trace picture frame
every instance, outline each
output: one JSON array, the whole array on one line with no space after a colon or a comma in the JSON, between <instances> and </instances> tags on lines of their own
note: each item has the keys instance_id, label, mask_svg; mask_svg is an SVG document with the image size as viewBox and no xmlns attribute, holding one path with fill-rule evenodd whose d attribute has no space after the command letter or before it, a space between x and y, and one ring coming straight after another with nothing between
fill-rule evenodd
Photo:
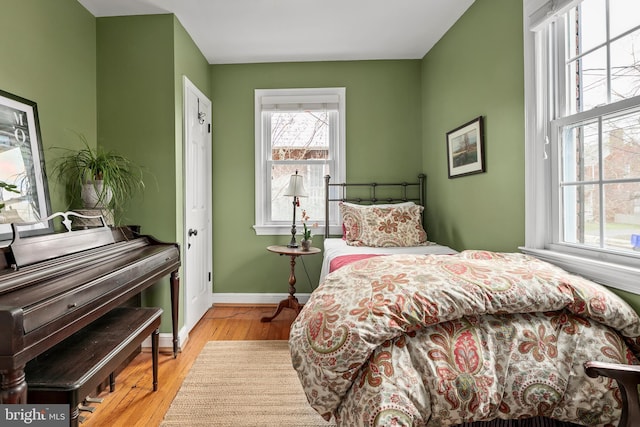
<instances>
[{"instance_id":1,"label":"picture frame","mask_svg":"<svg viewBox=\"0 0 640 427\"><path fill-rule=\"evenodd\" d=\"M479 116L468 122L446 133L448 169L448 178L455 178L485 172L483 116Z\"/></svg>"},{"instance_id":2,"label":"picture frame","mask_svg":"<svg viewBox=\"0 0 640 427\"><path fill-rule=\"evenodd\" d=\"M0 182L15 185L15 192L0 188L0 201L5 205L0 211L0 246L8 246L13 238L12 223L35 223L20 228L22 236L41 234L54 231L51 221L44 221L51 213L50 199L46 175L37 107L36 103L0 89Z\"/></svg>"}]
</instances>

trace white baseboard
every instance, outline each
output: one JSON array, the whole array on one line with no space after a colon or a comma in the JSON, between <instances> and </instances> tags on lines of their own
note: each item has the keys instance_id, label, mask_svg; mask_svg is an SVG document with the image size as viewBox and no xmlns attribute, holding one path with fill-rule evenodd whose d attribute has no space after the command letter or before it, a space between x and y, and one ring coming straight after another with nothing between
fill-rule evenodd
<instances>
[{"instance_id":1,"label":"white baseboard","mask_svg":"<svg viewBox=\"0 0 640 427\"><path fill-rule=\"evenodd\" d=\"M277 305L282 300L287 298L289 294L281 293L214 293L212 299L213 304L219 303L220 304L272 304ZM308 293L296 293L296 296L299 302L303 304L308 301L310 294Z\"/></svg>"},{"instance_id":2,"label":"white baseboard","mask_svg":"<svg viewBox=\"0 0 640 427\"><path fill-rule=\"evenodd\" d=\"M255 304L271 304L276 305L281 301L287 298L289 294L283 293L213 293L211 300L213 305L217 304L244 304L248 305ZM172 351L173 345L173 337L172 333L160 333L159 340L159 347L163 352ZM180 330L178 336L178 346L180 352L188 340L188 332L185 325ZM303 304L309 300L310 293L296 293L297 300ZM142 344L142 348L146 350L151 349L151 339L149 336Z\"/></svg>"},{"instance_id":3,"label":"white baseboard","mask_svg":"<svg viewBox=\"0 0 640 427\"><path fill-rule=\"evenodd\" d=\"M161 352L173 352L173 334L169 332L170 333L160 333L159 338L159 348ZM188 331L184 325L180 330L178 334L178 351L180 352L185 345L188 340ZM145 350L151 349L151 337L147 337L143 342L141 346Z\"/></svg>"}]
</instances>

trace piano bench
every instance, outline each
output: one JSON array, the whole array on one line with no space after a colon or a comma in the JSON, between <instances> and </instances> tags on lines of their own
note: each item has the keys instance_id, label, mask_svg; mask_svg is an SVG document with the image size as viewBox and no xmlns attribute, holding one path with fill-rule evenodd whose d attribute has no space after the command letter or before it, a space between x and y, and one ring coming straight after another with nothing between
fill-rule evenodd
<instances>
[{"instance_id":1,"label":"piano bench","mask_svg":"<svg viewBox=\"0 0 640 427\"><path fill-rule=\"evenodd\" d=\"M152 335L152 345L153 390L157 391L158 353L158 340L162 309L158 308L120 307L114 309L26 364L25 370L27 386L27 402L39 404L70 404L70 426L78 426L79 406L83 400L110 376L142 343L147 336Z\"/></svg>"}]
</instances>

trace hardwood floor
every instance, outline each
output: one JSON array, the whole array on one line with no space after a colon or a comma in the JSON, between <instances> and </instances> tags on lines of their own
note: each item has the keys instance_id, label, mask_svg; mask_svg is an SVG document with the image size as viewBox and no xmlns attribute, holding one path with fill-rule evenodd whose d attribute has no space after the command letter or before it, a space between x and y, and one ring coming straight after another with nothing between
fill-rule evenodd
<instances>
[{"instance_id":1,"label":"hardwood floor","mask_svg":"<svg viewBox=\"0 0 640 427\"><path fill-rule=\"evenodd\" d=\"M216 306L208 311L190 333L188 341L175 360L169 352L160 354L159 360L158 389L155 393L152 390L151 355L148 351L140 354L116 377L116 390L112 393L105 391L98 396L105 399L102 404L90 404L97 407L94 413L80 412L87 419L80 426L85 427L153 427L159 425L190 368L206 342L213 340L288 340L290 324L296 316L293 310L284 310L270 323L261 323L260 318L273 313L275 306Z\"/></svg>"}]
</instances>

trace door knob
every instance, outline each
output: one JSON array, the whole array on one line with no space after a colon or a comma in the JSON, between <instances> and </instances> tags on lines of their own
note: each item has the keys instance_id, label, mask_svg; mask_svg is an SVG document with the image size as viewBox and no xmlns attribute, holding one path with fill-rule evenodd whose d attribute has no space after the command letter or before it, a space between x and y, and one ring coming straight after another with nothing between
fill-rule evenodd
<instances>
[{"instance_id":1,"label":"door knob","mask_svg":"<svg viewBox=\"0 0 640 427\"><path fill-rule=\"evenodd\" d=\"M191 229L188 230L188 235L189 237L193 236L197 236L197 230Z\"/></svg>"}]
</instances>

